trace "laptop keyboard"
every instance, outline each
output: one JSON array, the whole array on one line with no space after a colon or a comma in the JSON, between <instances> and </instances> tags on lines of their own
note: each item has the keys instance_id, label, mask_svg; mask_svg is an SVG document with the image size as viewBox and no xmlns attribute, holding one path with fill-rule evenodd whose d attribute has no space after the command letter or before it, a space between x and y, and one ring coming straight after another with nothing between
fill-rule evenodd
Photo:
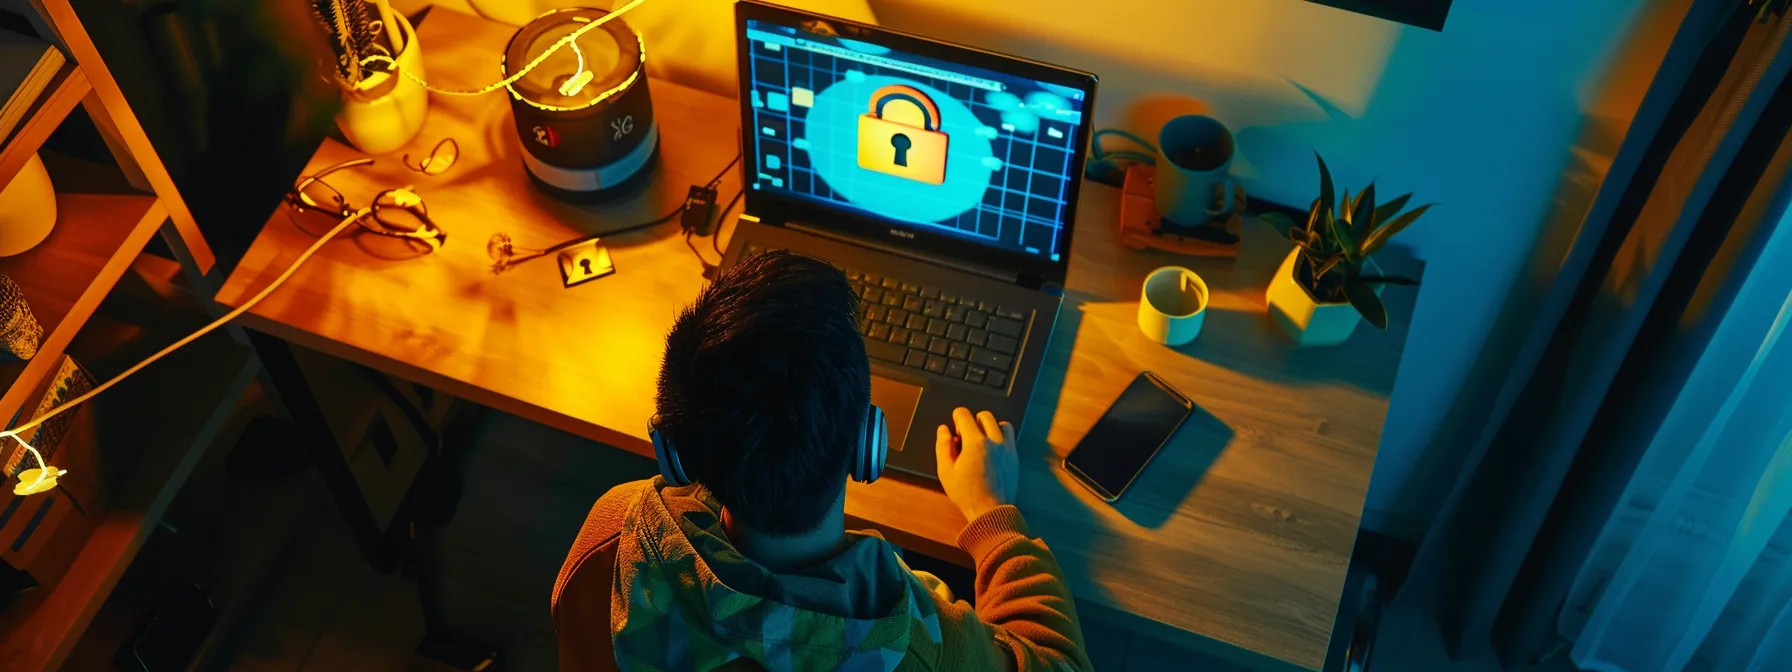
<instances>
[{"instance_id":1,"label":"laptop keyboard","mask_svg":"<svg viewBox=\"0 0 1792 672\"><path fill-rule=\"evenodd\" d=\"M1020 344L1031 321L1032 312L995 305L988 300L893 277L848 268L845 273L861 300L862 312L859 324L869 358L931 374L1005 390L1018 357ZM756 244L748 243L744 252L749 255L761 250Z\"/></svg>"}]
</instances>

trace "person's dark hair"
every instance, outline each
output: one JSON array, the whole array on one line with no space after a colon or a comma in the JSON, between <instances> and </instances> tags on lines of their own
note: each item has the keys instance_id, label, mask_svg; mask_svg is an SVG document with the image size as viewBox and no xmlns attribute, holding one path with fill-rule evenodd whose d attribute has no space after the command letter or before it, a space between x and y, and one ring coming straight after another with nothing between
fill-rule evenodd
<instances>
[{"instance_id":1,"label":"person's dark hair","mask_svg":"<svg viewBox=\"0 0 1792 672\"><path fill-rule=\"evenodd\" d=\"M667 338L657 394L660 432L676 443L688 476L705 486L732 515L752 528L772 535L791 535L813 530L820 524L846 478L869 399L869 365L858 328L859 302L842 271L817 258L781 251L758 254L722 272L677 318Z\"/></svg>"}]
</instances>

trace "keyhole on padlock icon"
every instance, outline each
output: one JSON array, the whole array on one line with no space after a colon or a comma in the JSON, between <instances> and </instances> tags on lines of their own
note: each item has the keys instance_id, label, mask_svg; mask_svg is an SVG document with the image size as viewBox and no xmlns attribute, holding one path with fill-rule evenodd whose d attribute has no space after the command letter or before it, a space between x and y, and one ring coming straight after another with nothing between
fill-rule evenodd
<instances>
[{"instance_id":1,"label":"keyhole on padlock icon","mask_svg":"<svg viewBox=\"0 0 1792 672\"><path fill-rule=\"evenodd\" d=\"M891 136L890 142L895 151L894 160L894 164L898 166L907 166L906 157L908 151L912 145L912 141L906 134L896 133Z\"/></svg>"},{"instance_id":2,"label":"keyhole on padlock icon","mask_svg":"<svg viewBox=\"0 0 1792 672\"><path fill-rule=\"evenodd\" d=\"M590 258L583 258L578 261L585 274L591 274L593 271L591 266L592 262Z\"/></svg>"}]
</instances>

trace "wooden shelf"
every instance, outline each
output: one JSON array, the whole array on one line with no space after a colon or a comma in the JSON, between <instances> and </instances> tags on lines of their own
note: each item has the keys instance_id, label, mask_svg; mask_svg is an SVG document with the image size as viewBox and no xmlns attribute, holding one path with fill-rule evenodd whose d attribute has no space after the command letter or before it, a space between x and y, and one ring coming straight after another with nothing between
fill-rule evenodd
<instances>
[{"instance_id":1,"label":"wooden shelf","mask_svg":"<svg viewBox=\"0 0 1792 672\"><path fill-rule=\"evenodd\" d=\"M167 217L155 197L126 195L57 194L58 220L47 239L21 255L0 259L0 272L20 284L32 313L43 328L44 336L37 353L30 362L0 364L0 385L6 386L0 401L0 422L14 418L39 380L48 373L80 329Z\"/></svg>"},{"instance_id":2,"label":"wooden shelf","mask_svg":"<svg viewBox=\"0 0 1792 672\"><path fill-rule=\"evenodd\" d=\"M93 90L83 70L72 62L67 62L22 119L19 125L0 147L0 185L9 184L16 175L76 106Z\"/></svg>"},{"instance_id":3,"label":"wooden shelf","mask_svg":"<svg viewBox=\"0 0 1792 672\"><path fill-rule=\"evenodd\" d=\"M68 574L54 584L25 595L0 616L0 670L43 670L60 666L219 433L236 402L259 370L252 353L220 331L190 344L94 400L100 442L116 445L124 442L140 446L130 479L101 515L94 532L69 563ZM67 351L102 379L192 330L204 317L172 314L155 323L118 321L108 314L95 317Z\"/></svg>"}]
</instances>

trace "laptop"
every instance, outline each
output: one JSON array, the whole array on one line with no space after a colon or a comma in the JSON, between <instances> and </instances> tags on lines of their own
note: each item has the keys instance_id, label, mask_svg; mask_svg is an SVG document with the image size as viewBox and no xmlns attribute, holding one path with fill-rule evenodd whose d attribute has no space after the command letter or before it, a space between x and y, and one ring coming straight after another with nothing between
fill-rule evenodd
<instances>
[{"instance_id":1,"label":"laptop","mask_svg":"<svg viewBox=\"0 0 1792 672\"><path fill-rule=\"evenodd\" d=\"M954 407L987 410L1021 429L1062 299L1096 84L1091 74L754 1L736 3L745 205L722 263L725 267L762 250L785 249L824 258L845 270L864 304L860 322L873 372L872 399L888 416L891 447L889 469L935 479L935 426L949 423Z\"/></svg>"}]
</instances>

